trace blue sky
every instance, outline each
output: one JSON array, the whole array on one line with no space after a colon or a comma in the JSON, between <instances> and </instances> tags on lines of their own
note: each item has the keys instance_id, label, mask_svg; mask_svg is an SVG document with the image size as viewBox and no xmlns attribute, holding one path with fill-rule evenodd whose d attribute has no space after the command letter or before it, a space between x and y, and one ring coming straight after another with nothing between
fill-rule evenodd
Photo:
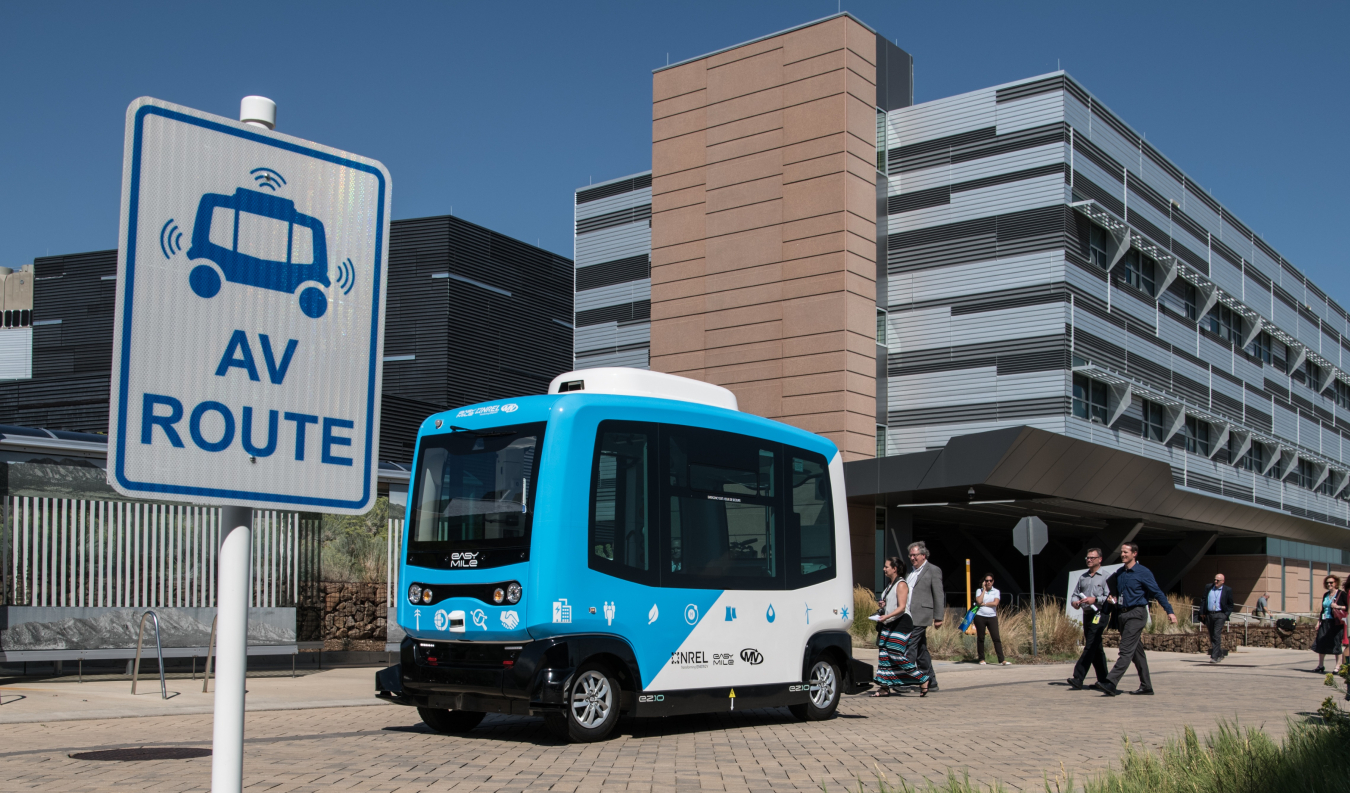
<instances>
[{"instance_id":1,"label":"blue sky","mask_svg":"<svg viewBox=\"0 0 1350 793\"><path fill-rule=\"evenodd\" d=\"M236 118L240 97L256 92L278 101L280 130L382 160L393 174L395 219L450 213L569 256L574 188L650 168L651 69L834 13L838 0L755 2L326 3L237 1L226 3L0 3L0 107L5 107L0 143L0 265L16 266L45 255L112 248L116 246L124 113L129 101L144 94ZM916 56L916 101L925 101L1064 68L1331 295L1350 308L1350 255L1342 239L1350 202L1347 152L1350 4L1173 2L1092 3L890 2L866 0L842 6Z\"/></svg>"}]
</instances>

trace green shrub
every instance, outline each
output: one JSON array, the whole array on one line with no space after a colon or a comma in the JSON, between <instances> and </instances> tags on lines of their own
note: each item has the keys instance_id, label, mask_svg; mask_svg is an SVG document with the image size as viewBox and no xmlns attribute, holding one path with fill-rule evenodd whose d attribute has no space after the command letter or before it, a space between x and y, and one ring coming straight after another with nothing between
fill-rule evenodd
<instances>
[{"instance_id":1,"label":"green shrub","mask_svg":"<svg viewBox=\"0 0 1350 793\"><path fill-rule=\"evenodd\" d=\"M1112 770L1088 780L1083 789L1085 793L1299 793L1337 793L1346 790L1350 771L1350 753L1344 749L1350 737L1350 727L1345 722L1319 723L1290 723L1286 738L1278 744L1258 728L1240 728L1236 723L1221 722L1217 731L1201 741L1192 728L1187 727L1180 739L1170 740L1163 749L1154 752L1126 740L1120 770Z\"/></svg>"},{"instance_id":2,"label":"green shrub","mask_svg":"<svg viewBox=\"0 0 1350 793\"><path fill-rule=\"evenodd\" d=\"M878 601L875 593L863 585L855 585L853 593L853 611L852 622L849 630L852 635L866 643L876 642L876 623L868 618L876 614Z\"/></svg>"},{"instance_id":3,"label":"green shrub","mask_svg":"<svg viewBox=\"0 0 1350 793\"><path fill-rule=\"evenodd\" d=\"M321 538L321 576L323 581L338 582L383 582L386 576L389 507L388 498L379 497L370 511L362 515L324 515L322 519Z\"/></svg>"}]
</instances>

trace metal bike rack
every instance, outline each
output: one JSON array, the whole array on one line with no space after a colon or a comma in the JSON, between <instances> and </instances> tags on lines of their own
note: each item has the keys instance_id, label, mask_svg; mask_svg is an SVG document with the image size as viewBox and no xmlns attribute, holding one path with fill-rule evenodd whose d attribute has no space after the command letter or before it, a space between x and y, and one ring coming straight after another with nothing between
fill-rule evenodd
<instances>
[{"instance_id":1,"label":"metal bike rack","mask_svg":"<svg viewBox=\"0 0 1350 793\"><path fill-rule=\"evenodd\" d=\"M162 698L167 699L167 688L166 684L159 621L156 612L147 610L143 615L140 624L135 659L133 663L132 682L131 693L135 696L141 656L144 629L146 618L154 617L155 636Z\"/></svg>"},{"instance_id":2,"label":"metal bike rack","mask_svg":"<svg viewBox=\"0 0 1350 793\"><path fill-rule=\"evenodd\" d=\"M207 694L211 671L212 656L213 657L218 615L213 620L205 663L204 675L202 692Z\"/></svg>"}]
</instances>

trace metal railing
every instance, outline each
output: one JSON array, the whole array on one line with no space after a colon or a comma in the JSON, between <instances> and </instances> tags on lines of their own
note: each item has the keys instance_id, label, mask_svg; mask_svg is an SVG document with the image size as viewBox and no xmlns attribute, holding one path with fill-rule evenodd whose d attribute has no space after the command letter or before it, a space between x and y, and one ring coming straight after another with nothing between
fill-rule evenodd
<instances>
[{"instance_id":1,"label":"metal railing","mask_svg":"<svg viewBox=\"0 0 1350 793\"><path fill-rule=\"evenodd\" d=\"M387 533L386 608L392 608L398 601L399 594L398 579L398 573L400 568L403 530L405 521L401 519L389 519L387 523Z\"/></svg>"},{"instance_id":2,"label":"metal railing","mask_svg":"<svg viewBox=\"0 0 1350 793\"><path fill-rule=\"evenodd\" d=\"M135 657L132 668L132 677L131 694L135 696L139 671L145 622L147 618L154 618L155 638L162 698L168 700L159 621L157 614L153 611L147 610L141 618Z\"/></svg>"},{"instance_id":3,"label":"metal railing","mask_svg":"<svg viewBox=\"0 0 1350 793\"><path fill-rule=\"evenodd\" d=\"M220 529L220 508L136 502L26 497L4 498L3 534L0 538L0 567L4 585L0 590L0 603L23 606L153 608L198 608L215 606L215 575ZM254 516L252 607L280 607L296 605L301 596L301 579L311 565L304 560L314 543L303 535L298 513L256 510Z\"/></svg>"}]
</instances>

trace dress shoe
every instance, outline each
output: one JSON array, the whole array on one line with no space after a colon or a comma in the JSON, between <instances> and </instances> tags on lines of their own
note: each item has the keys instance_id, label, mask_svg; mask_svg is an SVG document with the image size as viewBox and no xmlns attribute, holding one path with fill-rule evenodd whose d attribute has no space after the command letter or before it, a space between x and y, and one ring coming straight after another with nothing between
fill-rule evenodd
<instances>
[{"instance_id":1,"label":"dress shoe","mask_svg":"<svg viewBox=\"0 0 1350 793\"><path fill-rule=\"evenodd\" d=\"M1117 688L1107 683L1098 684L1098 689L1102 692L1104 696L1112 697L1119 696L1122 692Z\"/></svg>"},{"instance_id":2,"label":"dress shoe","mask_svg":"<svg viewBox=\"0 0 1350 793\"><path fill-rule=\"evenodd\" d=\"M1133 695L1153 695L1154 691L1150 688L1145 688L1141 687L1129 693Z\"/></svg>"},{"instance_id":3,"label":"dress shoe","mask_svg":"<svg viewBox=\"0 0 1350 793\"><path fill-rule=\"evenodd\" d=\"M1066 680L1069 687L1074 690L1083 690L1083 684L1071 678Z\"/></svg>"},{"instance_id":4,"label":"dress shoe","mask_svg":"<svg viewBox=\"0 0 1350 793\"><path fill-rule=\"evenodd\" d=\"M1094 682L1085 686L1087 689L1099 691L1104 691L1102 682Z\"/></svg>"}]
</instances>

